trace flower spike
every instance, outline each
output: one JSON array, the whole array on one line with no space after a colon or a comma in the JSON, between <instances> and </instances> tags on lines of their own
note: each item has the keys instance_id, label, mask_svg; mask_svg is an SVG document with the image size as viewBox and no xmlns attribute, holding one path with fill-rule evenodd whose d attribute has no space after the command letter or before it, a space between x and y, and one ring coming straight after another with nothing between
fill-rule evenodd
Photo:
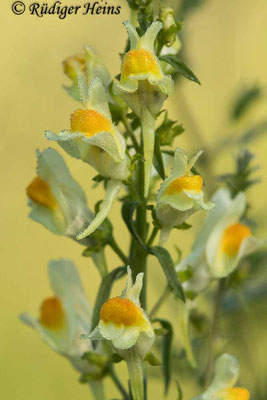
<instances>
[{"instance_id":1,"label":"flower spike","mask_svg":"<svg viewBox=\"0 0 267 400\"><path fill-rule=\"evenodd\" d=\"M76 239L81 240L93 233L101 224L104 221L108 214L113 204L116 199L119 192L122 186L122 181L110 180L107 185L105 197L100 210L92 221L86 229L77 235Z\"/></svg>"}]
</instances>

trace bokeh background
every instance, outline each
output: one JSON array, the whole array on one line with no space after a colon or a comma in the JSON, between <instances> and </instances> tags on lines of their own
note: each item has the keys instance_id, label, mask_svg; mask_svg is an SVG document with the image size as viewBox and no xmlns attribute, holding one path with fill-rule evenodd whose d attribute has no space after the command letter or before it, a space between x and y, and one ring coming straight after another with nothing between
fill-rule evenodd
<instances>
[{"instance_id":1,"label":"bokeh background","mask_svg":"<svg viewBox=\"0 0 267 400\"><path fill-rule=\"evenodd\" d=\"M11 12L12 0L1 3L1 36L2 40L1 61L1 119L0 174L2 181L1 200L1 267L0 348L1 372L0 376L1 398L11 400L79 400L91 397L88 388L77 383L78 376L71 368L67 361L53 353L40 340L37 334L20 323L18 317L21 312L26 310L36 315L43 299L51 294L47 278L46 264L49 259L65 257L73 259L79 268L89 299L93 304L100 279L90 259L81 258L82 247L70 240L54 236L40 226L27 218L25 188L35 174L35 148L45 149L48 145L43 134L45 129L58 130L69 127L69 116L78 105L61 88L67 81L62 72L61 60L79 51L85 43L92 45L99 52L114 77L119 71L120 60L118 54L123 51L126 35L122 21L128 17L127 3L121 0L122 12L117 16L70 16L63 21L54 16L37 17L28 15L16 16ZM191 154L198 148L213 149L220 140L228 135L237 134L267 119L266 97L267 73L267 0L207 0L187 14L184 22L183 37L185 44L184 57L201 81L201 87L183 79L168 102L171 117L183 123L187 132L177 140L177 145L182 146ZM260 312L235 321L242 328L246 342L243 348L233 345L233 349L242 359L243 380L252 391L258 379L266 377L266 317L263 300L258 306ZM259 221L257 235L263 237L266 232L266 207L267 141L263 134L249 144L249 148L256 154L256 162L260 167L257 175L263 181L249 191L249 198L253 207L253 214ZM239 122L233 122L230 117L232 103L242 89L257 84L262 90L263 96ZM91 179L94 173L90 167L63 154L73 175L84 186L91 209L103 194L102 189L91 191ZM207 171L208 178L232 170L233 156L240 146L222 149L214 158ZM194 229L186 232L175 232L172 236L169 247L171 251L174 244L178 245L186 252L203 216L193 217ZM111 219L116 225L115 236L125 250L128 244L118 206L112 210ZM154 280L152 286L159 288L159 267L151 259ZM111 267L119 265L118 258L108 251L108 260ZM154 381L150 391L152 398L160 398L157 385ZM194 386L185 386L185 400L195 391ZM162 312L175 314L175 308L169 311L166 307ZM117 395L116 390L110 389L111 398ZM173 388L169 398L175 398L175 392ZM150 300L150 306L156 296L152 293ZM73 4L79 4L79 0L73 0ZM217 187L214 179L212 185Z\"/></svg>"}]
</instances>

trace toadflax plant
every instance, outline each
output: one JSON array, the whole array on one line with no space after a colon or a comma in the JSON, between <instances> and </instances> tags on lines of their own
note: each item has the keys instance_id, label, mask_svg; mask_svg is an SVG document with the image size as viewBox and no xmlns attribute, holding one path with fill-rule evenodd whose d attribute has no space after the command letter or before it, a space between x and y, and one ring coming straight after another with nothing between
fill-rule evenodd
<instances>
[{"instance_id":1,"label":"toadflax plant","mask_svg":"<svg viewBox=\"0 0 267 400\"><path fill-rule=\"evenodd\" d=\"M183 371L187 370L199 391L194 400L249 400L249 391L240 385L235 386L239 376L239 362L235 356L224 353L226 339L217 344L219 313L222 303L244 259L265 243L253 235L248 216L248 204L245 191L251 183L248 152L239 156L237 166L244 166L241 182L238 174L227 175L226 186L219 188L209 200L205 192L209 183L201 173L202 148L193 157L173 144L183 131L182 125L169 119L163 105L168 96L172 96L176 78L180 75L198 83L198 79L181 60L179 54L181 44L178 34L182 24L174 19L174 11L167 6L155 11L150 1L129 0L132 18L124 23L128 35L126 47L121 59L121 70L119 75L112 79L105 65L93 49L87 46L78 54L64 60L64 71L71 82L65 89L73 99L73 110L61 132L46 131L45 135L51 144L59 145L68 155L81 161L81 167L94 169L97 174L91 183L104 184L105 198L99 198L94 211L89 209L84 192L71 175L61 155L54 149L38 150L36 175L26 188L30 211L29 217L53 233L71 238L83 247L83 255L92 258L102 278L94 306L89 304L76 268L69 259L53 260L49 262L49 274L53 295L44 300L37 318L23 313L20 320L36 330L41 337L54 351L68 359L75 370L80 373L80 382L89 384L95 400L111 399L105 391L105 379L110 376L118 391L117 397L127 400L159 399L167 395L170 384L178 380L178 399L182 399ZM171 234L174 239L176 230L189 229L188 219L198 211L206 215L203 225L197 232L191 251L175 263L166 247ZM199 297L208 293L210 299L217 285L214 296L215 311L209 327L199 335L209 338L208 343L201 342L200 349L192 345L193 339L190 328L199 312ZM152 310L147 309L147 285L150 273L146 266L153 256L161 266L167 282L157 282L157 288L162 292ZM115 202L121 202L122 218L130 237L129 251L120 248L112 235L119 227L113 226L107 217ZM163 392L149 396L150 369L147 364L162 371ZM160 307L172 294L174 298L176 322L170 323L168 316L160 317ZM110 271L105 258L106 246L111 247L123 264ZM125 361L130 384L123 383L116 372L116 363ZM123 293L110 296L113 283L117 280L126 278ZM179 344L173 341L174 333L179 333Z\"/></svg>"}]
</instances>

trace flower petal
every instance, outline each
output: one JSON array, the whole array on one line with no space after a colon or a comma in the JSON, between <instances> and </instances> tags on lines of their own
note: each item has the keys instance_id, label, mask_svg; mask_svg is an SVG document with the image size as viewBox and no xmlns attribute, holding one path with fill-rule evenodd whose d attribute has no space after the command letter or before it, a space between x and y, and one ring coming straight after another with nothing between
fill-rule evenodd
<instances>
[{"instance_id":1,"label":"flower petal","mask_svg":"<svg viewBox=\"0 0 267 400\"><path fill-rule=\"evenodd\" d=\"M93 233L105 219L107 216L122 186L122 182L120 181L114 180L110 180L108 183L106 190L106 194L100 210L87 228L77 236L77 240L79 240L83 239Z\"/></svg>"},{"instance_id":2,"label":"flower petal","mask_svg":"<svg viewBox=\"0 0 267 400\"><path fill-rule=\"evenodd\" d=\"M116 325L111 322L107 323L104 322L100 320L98 325L100 334L106 339L109 340L113 340L120 336L125 329L126 328L122 325Z\"/></svg>"},{"instance_id":3,"label":"flower petal","mask_svg":"<svg viewBox=\"0 0 267 400\"><path fill-rule=\"evenodd\" d=\"M140 39L138 34L135 28L130 22L131 21L125 21L123 22L127 30L129 36L131 48L137 48L139 40Z\"/></svg>"},{"instance_id":4,"label":"flower petal","mask_svg":"<svg viewBox=\"0 0 267 400\"><path fill-rule=\"evenodd\" d=\"M135 345L136 342L139 336L139 332L138 328L134 327L127 327L118 337L112 340L112 344L113 344L115 348L125 350L123 349L128 349Z\"/></svg>"},{"instance_id":5,"label":"flower petal","mask_svg":"<svg viewBox=\"0 0 267 400\"><path fill-rule=\"evenodd\" d=\"M146 31L144 35L140 38L140 47L141 47L147 50L153 54L154 54L154 43L157 36L159 32L162 28L162 23L158 21L154 22L153 22Z\"/></svg>"}]
</instances>

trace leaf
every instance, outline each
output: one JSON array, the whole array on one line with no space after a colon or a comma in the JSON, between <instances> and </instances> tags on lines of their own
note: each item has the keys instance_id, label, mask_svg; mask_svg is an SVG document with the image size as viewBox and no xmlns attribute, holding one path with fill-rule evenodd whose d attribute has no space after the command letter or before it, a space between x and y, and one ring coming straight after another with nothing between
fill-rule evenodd
<instances>
[{"instance_id":1,"label":"leaf","mask_svg":"<svg viewBox=\"0 0 267 400\"><path fill-rule=\"evenodd\" d=\"M175 226L176 229L181 230L187 230L191 228L193 226L185 222L184 222L178 226Z\"/></svg>"},{"instance_id":2,"label":"leaf","mask_svg":"<svg viewBox=\"0 0 267 400\"><path fill-rule=\"evenodd\" d=\"M232 119L238 119L244 115L251 106L253 104L262 96L262 91L260 87L256 86L251 86L251 87L243 89L241 93L239 93L238 97L235 102L231 115Z\"/></svg>"},{"instance_id":3,"label":"leaf","mask_svg":"<svg viewBox=\"0 0 267 400\"><path fill-rule=\"evenodd\" d=\"M177 400L183 400L183 394L179 381L176 381L177 388L178 392L178 396Z\"/></svg>"},{"instance_id":4,"label":"leaf","mask_svg":"<svg viewBox=\"0 0 267 400\"><path fill-rule=\"evenodd\" d=\"M171 378L172 373L171 364L171 350L173 338L173 329L171 324L168 320L162 319L155 319L154 321L160 323L163 329L167 331L167 333L163 336L162 341L162 358L163 362L162 367L164 379L165 391L165 395L167 395Z\"/></svg>"},{"instance_id":5,"label":"leaf","mask_svg":"<svg viewBox=\"0 0 267 400\"><path fill-rule=\"evenodd\" d=\"M181 284L178 278L178 275L176 271L175 272L175 267L172 259L168 251L162 247L158 246L157 246L150 248L150 253L157 257L160 264L167 279L169 285L173 292L175 296L185 302L185 297L183 289Z\"/></svg>"},{"instance_id":6,"label":"leaf","mask_svg":"<svg viewBox=\"0 0 267 400\"><path fill-rule=\"evenodd\" d=\"M189 68L185 63L181 61L177 55L166 55L160 57L160 60L164 61L171 65L177 72L181 74L186 78L190 80L199 84L200 85L201 84L198 78L197 77Z\"/></svg>"},{"instance_id":7,"label":"leaf","mask_svg":"<svg viewBox=\"0 0 267 400\"><path fill-rule=\"evenodd\" d=\"M155 141L154 154L153 164L159 175L164 181L165 178L165 174L164 165L162 157L162 154L160 146L159 136L156 133L155 137Z\"/></svg>"},{"instance_id":8,"label":"leaf","mask_svg":"<svg viewBox=\"0 0 267 400\"><path fill-rule=\"evenodd\" d=\"M123 203L122 208L122 217L128 229L131 234L140 245L146 252L149 252L149 250L145 243L144 243L136 230L135 225L133 219L133 215L137 205L137 203L129 200L127 200Z\"/></svg>"},{"instance_id":9,"label":"leaf","mask_svg":"<svg viewBox=\"0 0 267 400\"><path fill-rule=\"evenodd\" d=\"M92 330L96 327L99 321L99 317L101 308L104 303L108 300L112 286L115 280L119 279L120 278L125 274L126 274L126 267L119 267L109 273L102 281L99 289L98 292L94 307L92 319Z\"/></svg>"},{"instance_id":10,"label":"leaf","mask_svg":"<svg viewBox=\"0 0 267 400\"><path fill-rule=\"evenodd\" d=\"M162 364L162 362L157 358L153 352L149 352L146 356L144 360L150 364L148 365L155 366L161 366Z\"/></svg>"}]
</instances>

